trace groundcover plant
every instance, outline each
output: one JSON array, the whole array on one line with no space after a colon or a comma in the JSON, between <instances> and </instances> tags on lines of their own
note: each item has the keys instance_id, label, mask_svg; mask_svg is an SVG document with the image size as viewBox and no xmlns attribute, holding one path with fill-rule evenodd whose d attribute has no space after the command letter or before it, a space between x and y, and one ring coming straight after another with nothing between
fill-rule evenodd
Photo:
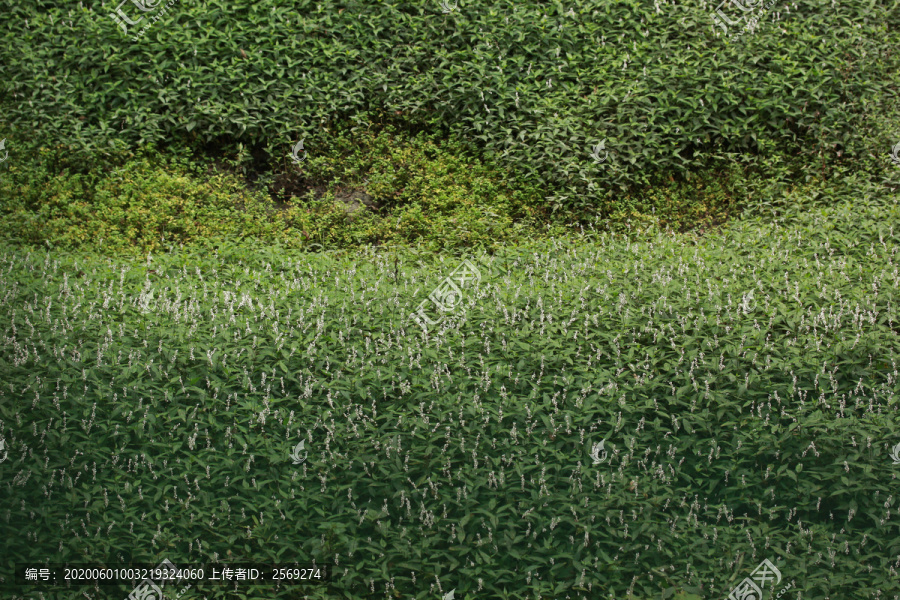
<instances>
[{"instance_id":1,"label":"groundcover plant","mask_svg":"<svg viewBox=\"0 0 900 600\"><path fill-rule=\"evenodd\" d=\"M695 240L658 232L652 242L583 237L465 259L481 276L437 297L455 307L424 328L411 315L465 263L451 256L415 264L405 256L371 253L340 257L240 246L178 251L135 261L7 247L0 255L2 340L0 524L9 543L3 555L4 597L128 598L142 581L60 591L45 584L14 585L12 566L69 563L176 565L179 580L155 583L168 597L223 598L749 598L760 589L766 598L896 598L899 543L896 519L898 460L896 205L842 207L796 215L791 225L741 222L715 236ZM328 579L273 583L209 582L211 570L249 563L316 565Z\"/></svg>"},{"instance_id":2,"label":"groundcover plant","mask_svg":"<svg viewBox=\"0 0 900 600\"><path fill-rule=\"evenodd\" d=\"M0 0L0 599L177 600L563 599L900 600L898 360L898 226L900 9L886 0L671 2L667 0L540 2L418 0L205 2ZM746 204L755 207L717 232L677 235L659 224L719 224ZM612 221L634 228L633 235L610 234Z\"/></svg>"}]
</instances>

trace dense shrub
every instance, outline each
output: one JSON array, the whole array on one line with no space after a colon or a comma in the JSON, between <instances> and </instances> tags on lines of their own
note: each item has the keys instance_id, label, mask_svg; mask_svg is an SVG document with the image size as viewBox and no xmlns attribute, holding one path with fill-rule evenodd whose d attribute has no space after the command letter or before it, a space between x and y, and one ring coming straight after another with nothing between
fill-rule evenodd
<instances>
[{"instance_id":1,"label":"dense shrub","mask_svg":"<svg viewBox=\"0 0 900 600\"><path fill-rule=\"evenodd\" d=\"M151 143L192 142L234 148L242 161L284 164L293 144L302 139L311 157L325 149L336 123L351 122L360 127L390 120L451 133L517 170L522 181L541 184L554 208L606 214L617 210L620 192L651 184L661 176L719 167L731 155L802 154L806 163L827 174L833 165L852 159L859 170L884 167L896 130L898 12L895 3L857 0L828 5L804 0L769 7L757 31L736 39L716 34L711 21L715 4L638 0L615 3L586 0L570 5L559 3L465 2L444 15L440 1L391 3L319 1L177 4L161 15L151 12L125 35L110 16L116 4L3 0L2 11L0 99L11 145L34 135L91 156ZM603 141L605 162L595 163L589 153ZM122 9L134 20L141 13L130 3ZM145 34L135 34L158 16Z\"/></svg>"}]
</instances>

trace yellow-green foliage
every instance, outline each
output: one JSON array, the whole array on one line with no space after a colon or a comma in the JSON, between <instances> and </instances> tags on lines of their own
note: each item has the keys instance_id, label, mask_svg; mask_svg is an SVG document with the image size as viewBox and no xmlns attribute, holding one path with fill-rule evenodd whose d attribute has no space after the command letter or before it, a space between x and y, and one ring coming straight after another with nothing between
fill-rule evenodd
<instances>
[{"instance_id":1,"label":"yellow-green foliage","mask_svg":"<svg viewBox=\"0 0 900 600\"><path fill-rule=\"evenodd\" d=\"M736 164L681 180L670 178L616 198L616 211L602 215L554 207L544 200L547 191L524 180L520 173L507 171L459 140L439 140L435 134L408 135L387 124L385 128L336 130L329 144L298 166L289 163L279 170L280 188L270 173L251 184L241 176L242 157L233 153L215 161L182 148L146 149L137 156L125 154L94 164L75 161L65 146L32 148L0 173L0 194L8 200L0 209L0 237L19 243L142 254L175 245L230 238L277 242L291 249L312 246L347 248L372 245L417 245L435 249L494 247L565 234L574 226L617 231L669 227L679 232L720 225L741 210L761 183L761 177ZM353 190L369 195L372 209L360 204L352 215L344 201ZM771 189L756 196L781 194Z\"/></svg>"},{"instance_id":2,"label":"yellow-green foliage","mask_svg":"<svg viewBox=\"0 0 900 600\"><path fill-rule=\"evenodd\" d=\"M174 244L229 237L278 241L288 247L300 247L315 243L338 247L420 241L434 247L485 245L548 233L538 220L540 194L534 188L514 189L495 168L463 155L457 146L442 147L432 140L403 138L386 131L379 135L369 134L350 140L336 138L333 152L313 159L295 177L313 181L326 191L319 198L312 192L277 203L262 189L252 189L235 173L204 169L195 161L171 155L164 157L151 149L116 166L92 168L61 163L62 171L52 176L65 149L40 149L24 164L14 164L0 176L0 193L11 200L4 209L3 236L16 241L70 248L100 248L117 253L148 252ZM363 207L351 216L334 194L363 179L369 182L362 187L382 209L377 212ZM350 155L342 155L342 148L353 147Z\"/></svg>"}]
</instances>

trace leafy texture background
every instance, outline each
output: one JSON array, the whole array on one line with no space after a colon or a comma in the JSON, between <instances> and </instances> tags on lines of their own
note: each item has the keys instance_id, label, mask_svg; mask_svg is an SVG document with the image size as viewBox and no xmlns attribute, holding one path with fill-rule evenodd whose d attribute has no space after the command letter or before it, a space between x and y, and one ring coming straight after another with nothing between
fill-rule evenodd
<instances>
[{"instance_id":1,"label":"leafy texture background","mask_svg":"<svg viewBox=\"0 0 900 600\"><path fill-rule=\"evenodd\" d=\"M458 262L451 258L416 264L406 256L379 255L313 256L275 247L237 247L175 252L136 262L6 249L0 256L0 371L0 428L10 450L0 491L0 531L24 541L5 551L2 567L46 560L198 563L216 560L313 561L336 571L329 586L299 590L205 588L207 598L433 598L454 588L457 598L623 597L629 589L640 599L678 588L719 599L768 557L804 597L890 598L897 590L897 474L887 451L897 443L898 324L896 206L856 202L794 216L789 226L740 223L728 232L696 241L662 235L649 242L589 238L528 246L474 259L482 273L481 285L466 292L464 315L426 337L407 316ZM604 439L609 458L599 466L589 459L590 447ZM301 439L310 455L299 467L289 454Z\"/></svg>"},{"instance_id":2,"label":"leafy texture background","mask_svg":"<svg viewBox=\"0 0 900 600\"><path fill-rule=\"evenodd\" d=\"M526 177L549 187L554 206L602 212L612 210L612 194L666 173L683 173L718 163L734 155L799 154L818 167L852 159L858 169L875 169L894 140L880 123L885 115L896 115L898 9L895 2L873 1L775 3L763 16L757 31L732 40L714 33L711 17L715 4L637 1L560 3L464 2L447 15L438 2L282 2L175 4L136 41L122 33L109 16L115 4L3 0L0 15L2 28L0 94L8 127L19 136L37 135L71 146L73 152L100 153L130 145L189 140L214 145L239 143L280 161L299 138L314 155L336 120L363 124L386 114L410 124L442 128L515 166ZM611 158L598 166L590 159L590 149L604 139ZM124 9L135 20L139 12L129 3Z\"/></svg>"}]
</instances>

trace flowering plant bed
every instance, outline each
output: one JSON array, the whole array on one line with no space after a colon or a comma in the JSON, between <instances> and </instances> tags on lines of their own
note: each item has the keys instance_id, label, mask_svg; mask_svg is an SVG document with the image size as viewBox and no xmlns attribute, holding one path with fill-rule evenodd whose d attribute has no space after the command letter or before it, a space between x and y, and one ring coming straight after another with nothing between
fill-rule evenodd
<instances>
[{"instance_id":1,"label":"flowering plant bed","mask_svg":"<svg viewBox=\"0 0 900 600\"><path fill-rule=\"evenodd\" d=\"M46 559L101 563L314 562L332 570L328 583L281 588L196 585L206 597L346 598L544 598L671 597L678 588L702 598L721 598L761 577L767 597L790 585L787 596L889 598L896 594L897 528L897 378L897 207L855 205L796 215L791 225L762 226L747 221L701 241L660 234L650 242L607 237L554 240L467 258L481 279L460 287L459 311L425 330L409 315L463 263L451 254L414 264L404 254L312 255L271 247L230 246L178 251L133 262L58 252L6 250L0 255L0 430L8 456L0 465L0 527L13 541L0 561L0 571Z\"/></svg>"}]
</instances>

